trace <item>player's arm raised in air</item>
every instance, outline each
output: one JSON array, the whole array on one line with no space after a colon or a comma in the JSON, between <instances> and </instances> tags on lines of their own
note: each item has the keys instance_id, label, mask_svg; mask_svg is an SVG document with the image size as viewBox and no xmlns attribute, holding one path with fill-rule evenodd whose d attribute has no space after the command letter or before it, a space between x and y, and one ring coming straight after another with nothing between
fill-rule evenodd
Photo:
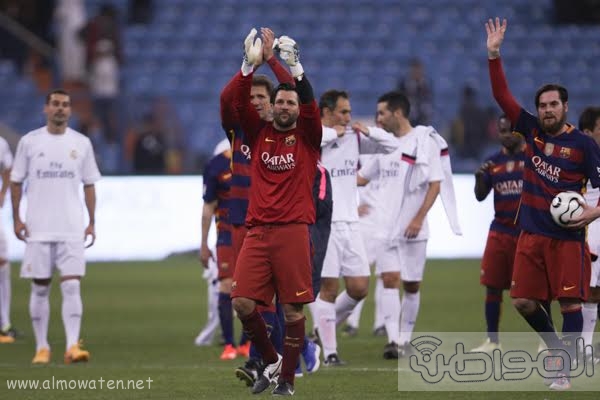
<instances>
[{"instance_id":1,"label":"player's arm raised in air","mask_svg":"<svg viewBox=\"0 0 600 400\"><path fill-rule=\"evenodd\" d=\"M369 127L359 121L355 121L352 125L353 130L359 134L362 134L363 136L359 143L359 150L360 154L374 154L381 153L386 154L395 151L400 144L394 135L380 128L371 126Z\"/></svg>"},{"instance_id":2,"label":"player's arm raised in air","mask_svg":"<svg viewBox=\"0 0 600 400\"><path fill-rule=\"evenodd\" d=\"M493 95L498 104L502 109L512 123L516 124L521 111L521 107L510 92L506 78L503 69L500 57L500 47L503 41L507 26L507 21L504 19L501 24L499 17L494 20L490 19L486 23L487 40L488 62L489 72Z\"/></svg>"}]
</instances>

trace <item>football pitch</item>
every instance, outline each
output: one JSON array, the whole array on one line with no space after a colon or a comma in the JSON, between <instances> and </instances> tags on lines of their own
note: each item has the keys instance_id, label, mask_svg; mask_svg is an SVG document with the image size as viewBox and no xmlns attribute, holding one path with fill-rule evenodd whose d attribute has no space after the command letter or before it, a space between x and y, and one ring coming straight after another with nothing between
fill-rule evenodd
<instances>
[{"instance_id":1,"label":"football pitch","mask_svg":"<svg viewBox=\"0 0 600 400\"><path fill-rule=\"evenodd\" d=\"M60 290L54 281L51 293L51 310L49 340L52 347L52 363L47 366L31 366L35 345L28 311L29 282L17 278L18 266L13 264L13 324L26 335L13 344L0 345L0 399L87 399L246 399L270 396L269 392L254 396L234 375L234 370L243 360L219 361L221 346L195 347L192 342L206 320L206 282L202 278L202 268L194 256L178 256L159 262L91 263L82 285L84 311L81 336L91 355L90 363L65 366L63 362L64 340L60 309ZM598 399L600 392L510 392L502 391L476 392L458 391L454 392L398 391L399 375L411 373L407 361L396 362L382 359L385 338L372 336L373 302L371 295L363 310L359 336L351 338L338 336L338 348L347 365L339 368L322 368L315 374L296 379L296 398L313 399ZM421 309L415 332L485 332L483 312L484 289L479 285L479 260L430 260L427 266L422 288ZM505 294L501 331L528 332L529 328L513 309ZM44 381L56 389L8 389L8 380L34 380L42 387ZM85 381L92 389L69 389L55 384L59 381ZM592 390L600 390L600 371L585 384ZM236 337L240 333L239 323L236 327ZM558 310L553 312L560 323ZM112 389L107 387L112 380Z\"/></svg>"}]
</instances>

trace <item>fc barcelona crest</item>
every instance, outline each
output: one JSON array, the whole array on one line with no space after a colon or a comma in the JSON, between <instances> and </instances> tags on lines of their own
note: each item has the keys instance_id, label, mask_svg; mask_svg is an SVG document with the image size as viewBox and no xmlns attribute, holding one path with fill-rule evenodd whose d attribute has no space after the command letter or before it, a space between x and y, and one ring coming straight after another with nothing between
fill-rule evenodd
<instances>
[{"instance_id":1,"label":"fc barcelona crest","mask_svg":"<svg viewBox=\"0 0 600 400\"><path fill-rule=\"evenodd\" d=\"M553 154L554 150L554 144L552 143L546 143L544 149L544 153L546 156L550 156Z\"/></svg>"},{"instance_id":2,"label":"fc barcelona crest","mask_svg":"<svg viewBox=\"0 0 600 400\"><path fill-rule=\"evenodd\" d=\"M296 140L295 135L290 135L285 138L285 141L284 141L287 146L293 146L296 142Z\"/></svg>"},{"instance_id":3,"label":"fc barcelona crest","mask_svg":"<svg viewBox=\"0 0 600 400\"><path fill-rule=\"evenodd\" d=\"M567 147L561 147L559 154L560 157L566 159L570 158L571 153L571 149Z\"/></svg>"}]
</instances>

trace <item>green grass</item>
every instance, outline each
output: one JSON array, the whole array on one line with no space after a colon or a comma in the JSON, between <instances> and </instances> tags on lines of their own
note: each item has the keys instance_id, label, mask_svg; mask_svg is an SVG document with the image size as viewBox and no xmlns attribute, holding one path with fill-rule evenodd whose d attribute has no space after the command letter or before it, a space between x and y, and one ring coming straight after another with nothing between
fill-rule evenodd
<instances>
[{"instance_id":1,"label":"green grass","mask_svg":"<svg viewBox=\"0 0 600 400\"><path fill-rule=\"evenodd\" d=\"M13 324L25 333L26 337L11 345L0 345L0 399L171 399L249 399L255 397L233 376L233 370L241 361L224 362L218 359L221 349L217 346L198 348L193 345L193 340L205 321L205 281L201 278L202 271L196 259L190 256L182 256L160 262L90 264L82 286L84 309L82 337L93 358L88 364L63 366L64 336L60 312L60 291L55 281L51 295L51 314L49 338L53 350L52 365L40 367L29 365L35 349L28 312L29 282L16 278L19 269L13 265ZM552 393L548 391L536 392L398 392L398 365L402 374L408 374L406 361L399 364L381 359L384 338L375 338L371 335L373 304L371 297L364 308L359 336L354 338L339 338L338 347L348 366L334 369L322 369L316 374L296 380L296 397L308 399L508 399L597 399L598 392ZM483 315L483 290L479 285L479 269L477 260L462 261L429 261L422 289L421 311L415 331L476 332L485 330ZM151 389L135 390L100 390L98 381L96 390L7 390L6 379L31 379L46 380L59 379L152 380ZM514 311L506 298L501 328L505 331L529 331L528 327ZM594 376L593 388L600 388L599 376Z\"/></svg>"}]
</instances>

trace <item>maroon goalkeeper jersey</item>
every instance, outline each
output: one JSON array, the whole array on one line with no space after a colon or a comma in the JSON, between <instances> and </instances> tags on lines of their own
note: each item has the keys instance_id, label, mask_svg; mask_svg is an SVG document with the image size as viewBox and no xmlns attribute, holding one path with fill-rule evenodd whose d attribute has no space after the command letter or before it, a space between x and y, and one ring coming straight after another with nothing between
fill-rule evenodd
<instances>
[{"instance_id":1,"label":"maroon goalkeeper jersey","mask_svg":"<svg viewBox=\"0 0 600 400\"><path fill-rule=\"evenodd\" d=\"M318 106L314 100L308 104L300 104L300 111L296 128L286 131L279 131L274 128L272 122L263 122L250 102L250 93L252 78L252 74L245 77L237 75L237 99L241 125L251 148L251 186L249 192L249 205L245 225L252 226L270 224L304 223L311 224L315 222L315 211L312 193L312 187L318 161L322 132L322 126Z\"/></svg>"}]
</instances>

